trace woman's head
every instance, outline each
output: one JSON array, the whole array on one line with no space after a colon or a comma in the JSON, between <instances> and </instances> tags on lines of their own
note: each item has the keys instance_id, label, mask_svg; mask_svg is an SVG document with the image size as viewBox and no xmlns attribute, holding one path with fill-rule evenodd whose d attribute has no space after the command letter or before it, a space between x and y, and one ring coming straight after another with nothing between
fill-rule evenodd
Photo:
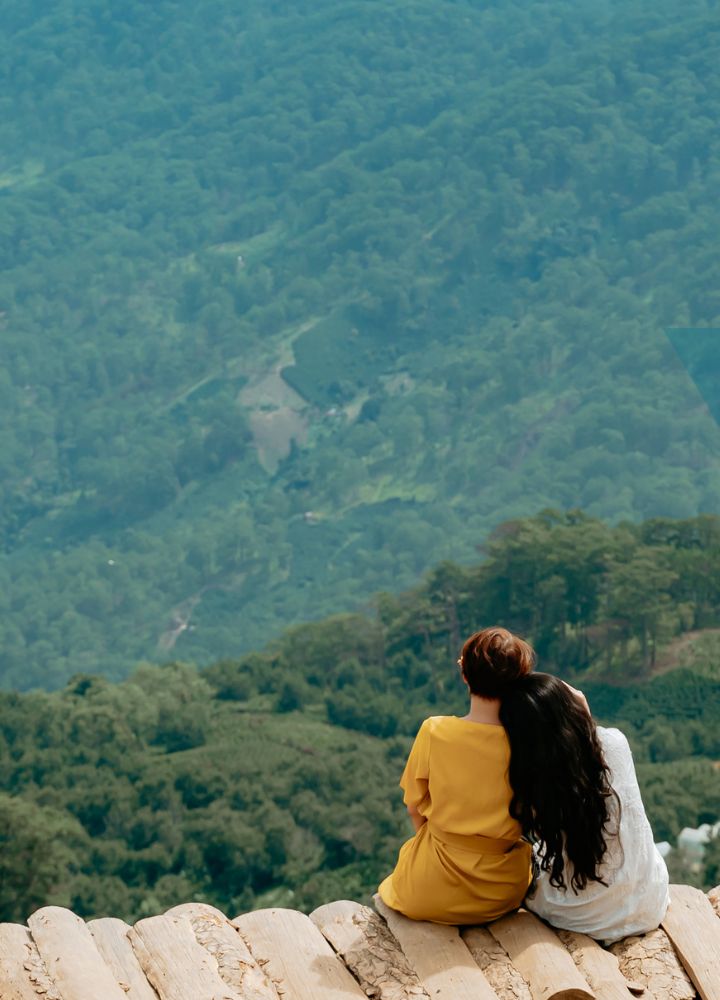
<instances>
[{"instance_id":1,"label":"woman's head","mask_svg":"<svg viewBox=\"0 0 720 1000\"><path fill-rule=\"evenodd\" d=\"M508 686L531 672L535 663L535 653L529 644L506 629L499 627L490 627L481 630L470 636L463 645L459 662L464 677L472 694L486 698L497 698L502 696Z\"/></svg>"},{"instance_id":2,"label":"woman's head","mask_svg":"<svg viewBox=\"0 0 720 1000\"><path fill-rule=\"evenodd\" d=\"M589 881L602 881L599 870L606 851L605 833L610 819L610 799L615 796L610 784L610 775L592 718L583 697L559 679L545 673L534 673L521 679L509 689L501 704L500 718L508 734L511 750L509 778L513 793L510 812L520 823L525 835L539 843L541 868L549 872L551 885L565 887L565 856L571 864L570 886L577 890L583 889Z\"/></svg>"}]
</instances>

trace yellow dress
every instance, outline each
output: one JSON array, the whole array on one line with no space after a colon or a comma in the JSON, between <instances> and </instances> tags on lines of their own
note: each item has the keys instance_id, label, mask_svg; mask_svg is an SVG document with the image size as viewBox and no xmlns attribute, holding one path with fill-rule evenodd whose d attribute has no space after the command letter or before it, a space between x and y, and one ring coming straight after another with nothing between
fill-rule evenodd
<instances>
[{"instance_id":1,"label":"yellow dress","mask_svg":"<svg viewBox=\"0 0 720 1000\"><path fill-rule=\"evenodd\" d=\"M473 722L453 716L438 716L425 719L417 735L400 782L406 805L414 806L427 820L416 834L401 847L395 870L379 885L379 895L386 904L411 918L449 924L483 923L497 918L520 906L531 880L531 846L522 840L520 825L508 814L512 793L508 778L510 754L509 742L503 726Z\"/></svg>"}]
</instances>

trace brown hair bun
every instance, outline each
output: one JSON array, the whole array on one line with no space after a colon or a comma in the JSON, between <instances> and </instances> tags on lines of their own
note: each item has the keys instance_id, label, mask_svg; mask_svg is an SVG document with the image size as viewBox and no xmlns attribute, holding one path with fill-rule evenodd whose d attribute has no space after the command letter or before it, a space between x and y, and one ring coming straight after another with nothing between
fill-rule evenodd
<instances>
[{"instance_id":1,"label":"brown hair bun","mask_svg":"<svg viewBox=\"0 0 720 1000\"><path fill-rule=\"evenodd\" d=\"M460 660L462 671L472 694L486 698L500 698L508 686L533 670L536 660L535 652L529 644L503 627L490 627L481 630L470 636L463 645Z\"/></svg>"}]
</instances>

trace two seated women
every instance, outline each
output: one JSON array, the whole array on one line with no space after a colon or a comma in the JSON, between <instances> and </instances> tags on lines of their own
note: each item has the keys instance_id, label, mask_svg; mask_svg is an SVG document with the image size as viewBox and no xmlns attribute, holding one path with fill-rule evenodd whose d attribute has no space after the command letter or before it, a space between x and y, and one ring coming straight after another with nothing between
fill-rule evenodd
<instances>
[{"instance_id":1,"label":"two seated women","mask_svg":"<svg viewBox=\"0 0 720 1000\"><path fill-rule=\"evenodd\" d=\"M502 628L487 628L466 640L458 664L471 699L467 716L434 716L422 722L401 780L405 802L417 832L401 848L395 869L379 886L380 897L389 906L412 918L450 924L483 924L524 905L555 926L583 932L606 943L657 928L669 903L667 868L656 848L642 802L628 741L619 730L596 726L582 694L551 675L534 672L534 651L523 640Z\"/></svg>"}]
</instances>

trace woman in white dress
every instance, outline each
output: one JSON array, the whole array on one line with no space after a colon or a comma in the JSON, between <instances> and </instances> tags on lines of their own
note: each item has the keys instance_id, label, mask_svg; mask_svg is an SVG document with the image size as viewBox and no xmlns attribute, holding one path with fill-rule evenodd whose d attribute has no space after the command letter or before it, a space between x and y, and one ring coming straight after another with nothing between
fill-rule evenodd
<instances>
[{"instance_id":1,"label":"woman in white dress","mask_svg":"<svg viewBox=\"0 0 720 1000\"><path fill-rule=\"evenodd\" d=\"M544 673L533 673L517 681L504 697L499 714L511 743L510 783L514 793L510 811L534 846L538 877L523 905L556 927L582 932L606 943L657 928L669 904L668 875L664 861L655 847L652 831L644 809L627 738L617 729L595 726L583 694L556 678Z\"/></svg>"}]
</instances>

